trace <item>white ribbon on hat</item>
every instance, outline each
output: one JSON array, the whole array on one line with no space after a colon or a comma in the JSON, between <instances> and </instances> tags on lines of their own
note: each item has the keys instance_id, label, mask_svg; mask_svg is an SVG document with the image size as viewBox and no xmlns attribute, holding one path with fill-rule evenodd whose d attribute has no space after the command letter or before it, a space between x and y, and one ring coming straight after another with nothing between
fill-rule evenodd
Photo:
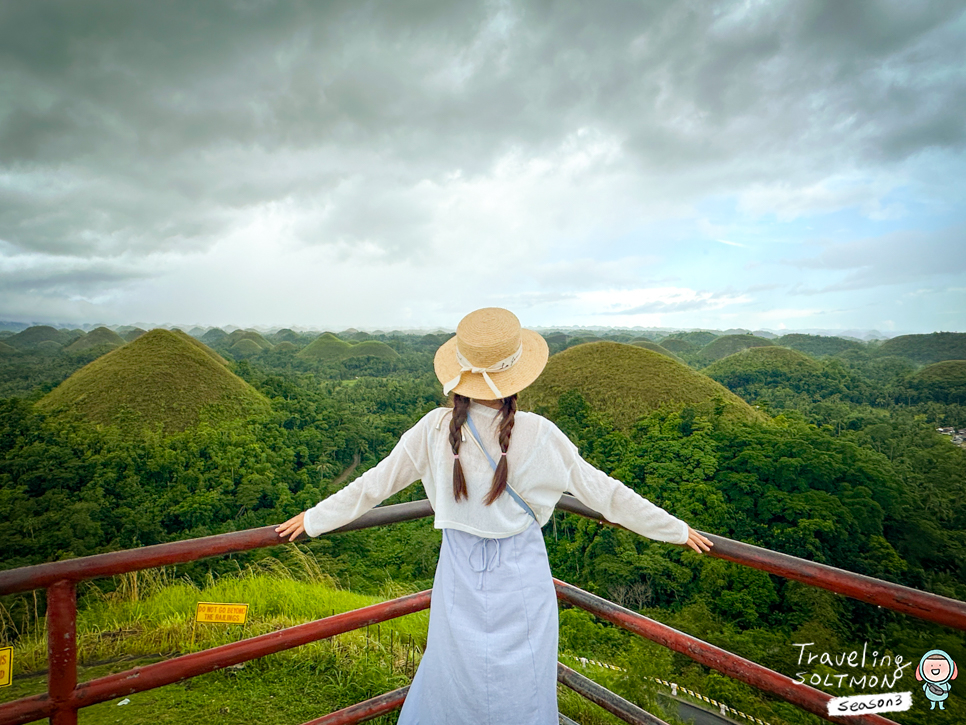
<instances>
[{"instance_id":1,"label":"white ribbon on hat","mask_svg":"<svg viewBox=\"0 0 966 725\"><path fill-rule=\"evenodd\" d=\"M443 390L444 395L448 395L460 383L463 373L467 372L481 374L489 387L497 397L503 399L503 395L491 379L488 374L507 370L519 360L523 352L523 346L522 341L520 347L511 355L488 367L477 367L472 365L461 353L457 347L455 351L457 360L461 366L460 372L451 380L444 385Z\"/></svg>"}]
</instances>

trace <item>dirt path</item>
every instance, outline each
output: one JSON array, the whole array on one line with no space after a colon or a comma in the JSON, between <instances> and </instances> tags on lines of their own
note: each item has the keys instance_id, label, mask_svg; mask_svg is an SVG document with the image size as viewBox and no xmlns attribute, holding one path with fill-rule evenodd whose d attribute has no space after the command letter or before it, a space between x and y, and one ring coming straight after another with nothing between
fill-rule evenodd
<instances>
[{"instance_id":1,"label":"dirt path","mask_svg":"<svg viewBox=\"0 0 966 725\"><path fill-rule=\"evenodd\" d=\"M361 462L361 453L357 451L354 455L352 463L332 482L331 486L339 486L351 475Z\"/></svg>"}]
</instances>

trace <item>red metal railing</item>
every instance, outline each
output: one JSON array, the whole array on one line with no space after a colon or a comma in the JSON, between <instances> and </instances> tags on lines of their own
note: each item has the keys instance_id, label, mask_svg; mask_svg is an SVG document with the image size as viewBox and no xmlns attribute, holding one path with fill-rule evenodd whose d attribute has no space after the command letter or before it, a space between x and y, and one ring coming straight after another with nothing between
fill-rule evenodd
<instances>
[{"instance_id":1,"label":"red metal railing","mask_svg":"<svg viewBox=\"0 0 966 725\"><path fill-rule=\"evenodd\" d=\"M76 725L78 709L132 693L157 687L430 607L431 592L427 591L215 648L78 684L76 657L76 585L79 581L281 544L273 526L255 529L57 562L0 572L0 595L45 587L49 591L47 608L49 673L47 693L0 705L0 725L17 725L48 717L53 725ZM555 579L558 597L639 635L652 639L715 669L830 720L855 725L883 725L892 722L875 714L841 719L827 717L825 706L830 696L773 671L635 613ZM707 535L715 544L709 554L941 624L966 630L966 603L792 557L713 535ZM561 665L558 680L609 709L627 722L661 722L632 705ZM305 724L310 725L361 722L399 707L405 698L405 687ZM347 531L425 517L433 513L427 500L377 508L337 531ZM570 496L563 496L557 508L606 523L601 516Z\"/></svg>"}]
</instances>

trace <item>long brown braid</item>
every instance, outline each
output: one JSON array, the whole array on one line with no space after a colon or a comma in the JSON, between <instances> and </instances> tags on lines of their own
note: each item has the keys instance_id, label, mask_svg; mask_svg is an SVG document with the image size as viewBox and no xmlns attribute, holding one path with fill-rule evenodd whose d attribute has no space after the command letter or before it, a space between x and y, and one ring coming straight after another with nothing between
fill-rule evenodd
<instances>
[{"instance_id":1,"label":"long brown braid","mask_svg":"<svg viewBox=\"0 0 966 725\"><path fill-rule=\"evenodd\" d=\"M454 394L454 406L450 424L449 440L454 457L453 466L453 489L454 497L457 502L468 497L467 487L459 456L460 445L462 437L462 427L466 420L470 401L468 397L458 394Z\"/></svg>"},{"instance_id":2,"label":"long brown braid","mask_svg":"<svg viewBox=\"0 0 966 725\"><path fill-rule=\"evenodd\" d=\"M517 394L512 395L504 399L501 411L503 417L499 427L499 440L501 455L494 474L493 483L490 491L484 500L486 505L492 504L506 489L508 477L507 453L514 422L517 405Z\"/></svg>"},{"instance_id":3,"label":"long brown braid","mask_svg":"<svg viewBox=\"0 0 966 725\"><path fill-rule=\"evenodd\" d=\"M499 441L501 453L495 472L491 489L484 500L486 505L492 504L506 489L508 477L508 468L506 456L514 423L515 413L517 409L517 394L503 399L501 408L502 418L499 428ZM464 473L458 456L462 437L462 429L467 417L470 399L460 394L454 394L454 405L450 425L449 440L454 455L453 482L454 497L457 502L468 496Z\"/></svg>"}]
</instances>

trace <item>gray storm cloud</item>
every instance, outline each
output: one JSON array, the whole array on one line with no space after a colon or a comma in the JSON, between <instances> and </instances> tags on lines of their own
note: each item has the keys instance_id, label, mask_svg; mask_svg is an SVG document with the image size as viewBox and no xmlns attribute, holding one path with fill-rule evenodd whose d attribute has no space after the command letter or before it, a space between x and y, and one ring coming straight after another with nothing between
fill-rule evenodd
<instances>
[{"instance_id":1,"label":"gray storm cloud","mask_svg":"<svg viewBox=\"0 0 966 725\"><path fill-rule=\"evenodd\" d=\"M594 157L580 179L589 199L646 198L646 214L671 213L713 193L751 194L780 183L788 196L854 169L887 170L929 152L961 153L966 138L963 4L959 2L926 2L595 3L121 2L40 2L0 4L0 237L10 254L90 260L66 265L92 282L151 274L128 260L152 254L198 254L234 234L253 211L283 205L296 211L290 232L302 245L368 245L389 260L420 262L476 240L450 230L444 208L456 208L451 189L493 176L506 158L550 159L588 129L614 150ZM552 224L552 213L527 200L516 212L533 218L501 231L509 248L534 243L533 226ZM52 294L63 288L65 264L50 263L48 282ZM495 216L463 195L461 216ZM31 271L30 290L43 294L43 265ZM602 216L600 203L581 212L589 224Z\"/></svg>"}]
</instances>

